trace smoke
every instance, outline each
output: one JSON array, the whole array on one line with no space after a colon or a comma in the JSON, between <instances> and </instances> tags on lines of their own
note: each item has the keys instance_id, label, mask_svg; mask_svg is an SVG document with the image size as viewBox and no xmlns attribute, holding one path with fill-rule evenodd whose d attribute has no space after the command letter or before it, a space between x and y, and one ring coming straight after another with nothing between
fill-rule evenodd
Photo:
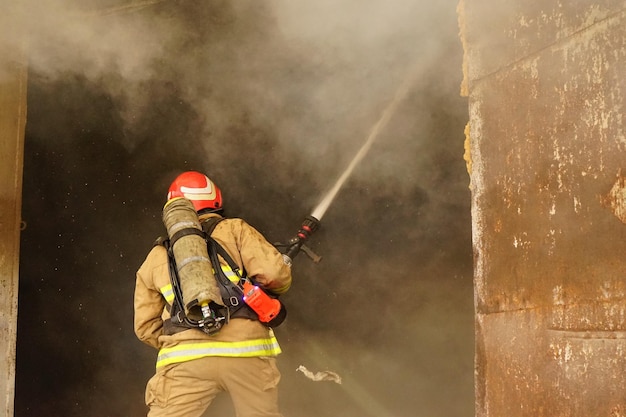
<instances>
[{"instance_id":1,"label":"smoke","mask_svg":"<svg viewBox=\"0 0 626 417\"><path fill-rule=\"evenodd\" d=\"M29 65L28 117L25 156L23 217L28 226L22 235L16 415L145 415L142 393L154 367L155 352L137 341L132 331L134 275L155 238L164 232L160 217L166 191L175 174L188 169L203 170L223 189L228 216L242 216L274 242L287 240L339 179L401 88L403 95L369 149L329 205L320 230L311 238L310 247L324 258L315 265L302 254L294 261L294 288L283 298L290 312L286 323L276 330L284 352L278 360L283 375L281 403L285 416L473 416L473 308L468 177L462 155L467 104L459 96L462 53L457 34L455 3L399 0L288 1L224 0L206 1L47 1L14 3L8 11L14 29L4 42L25 49ZM313 371L329 369L342 375L343 385L311 382L294 370L301 364ZM211 410L217 415L235 415L228 401L220 398Z\"/></svg>"}]
</instances>

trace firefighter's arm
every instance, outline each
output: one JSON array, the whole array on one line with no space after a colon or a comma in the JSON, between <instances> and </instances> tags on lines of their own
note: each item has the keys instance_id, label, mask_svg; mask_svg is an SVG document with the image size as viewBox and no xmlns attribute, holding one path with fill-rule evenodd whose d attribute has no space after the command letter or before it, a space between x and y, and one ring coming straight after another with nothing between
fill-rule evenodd
<instances>
[{"instance_id":1,"label":"firefighter's arm","mask_svg":"<svg viewBox=\"0 0 626 417\"><path fill-rule=\"evenodd\" d=\"M165 300L159 291L154 285L152 277L152 270L147 259L137 273L134 297L134 330L139 340L153 347L158 348L160 347L158 339L163 333L163 325L162 314L165 307Z\"/></svg>"},{"instance_id":2,"label":"firefighter's arm","mask_svg":"<svg viewBox=\"0 0 626 417\"><path fill-rule=\"evenodd\" d=\"M285 260L282 254L271 244L267 241L263 235L251 226L244 222L241 231L239 245L242 261L248 274L257 284L275 294L279 295L284 293L290 288L292 280L291 270L290 266Z\"/></svg>"}]
</instances>

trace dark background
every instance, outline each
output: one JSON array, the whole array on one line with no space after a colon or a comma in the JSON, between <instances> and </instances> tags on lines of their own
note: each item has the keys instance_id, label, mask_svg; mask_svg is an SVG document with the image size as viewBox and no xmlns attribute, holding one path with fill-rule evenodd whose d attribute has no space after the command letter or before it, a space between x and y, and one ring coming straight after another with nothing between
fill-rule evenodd
<instances>
[{"instance_id":1,"label":"dark background","mask_svg":"<svg viewBox=\"0 0 626 417\"><path fill-rule=\"evenodd\" d=\"M447 1L432 5L417 1L270 2L252 1L164 1L127 11L122 3L85 2L52 9L46 1L28 11L30 62L25 152L20 276L15 416L145 416L143 396L146 381L153 374L156 352L136 339L132 329L134 276L155 238L165 232L160 217L168 186L179 172L191 169L206 172L223 190L227 216L244 218L273 242L289 239L345 170L407 77L413 79L389 121L328 209L310 245L324 260L316 265L301 253L293 266L294 286L283 299L289 310L288 320L275 331L284 350L278 361L283 375L280 401L285 417L473 416L473 315L470 189L462 150L468 103L460 95L462 49L457 36L456 3ZM331 370L343 377L343 384L310 381L295 369L302 364L312 371ZM217 399L207 415L235 415L226 396Z\"/></svg>"}]
</instances>

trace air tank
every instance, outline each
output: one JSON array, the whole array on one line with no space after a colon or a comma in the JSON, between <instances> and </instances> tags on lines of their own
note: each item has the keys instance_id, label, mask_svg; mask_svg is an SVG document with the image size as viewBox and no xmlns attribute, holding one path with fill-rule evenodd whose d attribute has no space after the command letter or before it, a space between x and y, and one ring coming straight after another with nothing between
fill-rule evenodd
<instances>
[{"instance_id":1,"label":"air tank","mask_svg":"<svg viewBox=\"0 0 626 417\"><path fill-rule=\"evenodd\" d=\"M202 228L197 214L191 201L185 198L180 197L169 200L164 206L162 218L172 245L173 253L177 268L185 311L188 316L193 308L196 315L199 307L208 305L211 301L220 305L224 305L220 294L220 290L214 275L207 249L207 245L202 233Z\"/></svg>"}]
</instances>

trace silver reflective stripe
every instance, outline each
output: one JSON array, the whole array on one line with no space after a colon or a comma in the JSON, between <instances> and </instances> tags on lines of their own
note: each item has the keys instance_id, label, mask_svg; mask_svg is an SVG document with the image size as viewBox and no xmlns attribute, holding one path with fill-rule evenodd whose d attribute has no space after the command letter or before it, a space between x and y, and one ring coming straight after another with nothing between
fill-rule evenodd
<instances>
[{"instance_id":1,"label":"silver reflective stripe","mask_svg":"<svg viewBox=\"0 0 626 417\"><path fill-rule=\"evenodd\" d=\"M211 262L209 258L202 256L193 256L191 257L186 258L179 264L177 264L177 268L179 272L187 265L192 262L206 262L210 263Z\"/></svg>"},{"instance_id":2,"label":"silver reflective stripe","mask_svg":"<svg viewBox=\"0 0 626 417\"><path fill-rule=\"evenodd\" d=\"M160 291L165 299L171 305L173 301L175 297L174 298L174 293L171 284L168 284L160 289Z\"/></svg>"},{"instance_id":3,"label":"silver reflective stripe","mask_svg":"<svg viewBox=\"0 0 626 417\"><path fill-rule=\"evenodd\" d=\"M225 275L231 282L238 283L240 279L239 275L236 274L230 267L230 266L225 265L221 265L221 268ZM213 273L215 273L215 269L212 269Z\"/></svg>"},{"instance_id":4,"label":"silver reflective stripe","mask_svg":"<svg viewBox=\"0 0 626 417\"><path fill-rule=\"evenodd\" d=\"M237 283L239 280L239 276L229 267L222 267L222 269L224 273L231 282Z\"/></svg>"},{"instance_id":5,"label":"silver reflective stripe","mask_svg":"<svg viewBox=\"0 0 626 417\"><path fill-rule=\"evenodd\" d=\"M272 336L266 339L258 339L246 341L234 342L211 342L187 343L169 348L164 348L160 350L157 360L157 368L173 363L177 363L210 356L235 357L246 357L275 356L281 353L281 349L276 338Z\"/></svg>"}]
</instances>

